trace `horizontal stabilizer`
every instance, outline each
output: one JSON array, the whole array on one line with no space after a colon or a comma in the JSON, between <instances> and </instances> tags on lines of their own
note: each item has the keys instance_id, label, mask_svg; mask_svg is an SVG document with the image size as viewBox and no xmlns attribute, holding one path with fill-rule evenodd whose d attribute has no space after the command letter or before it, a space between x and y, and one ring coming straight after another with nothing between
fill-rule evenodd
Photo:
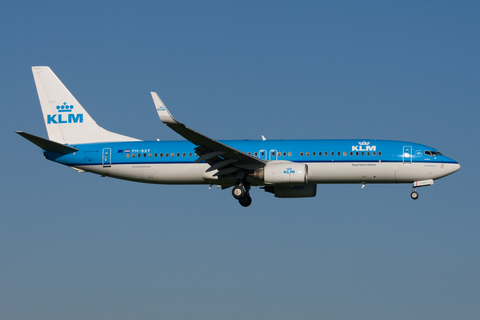
<instances>
[{"instance_id":1,"label":"horizontal stabilizer","mask_svg":"<svg viewBox=\"0 0 480 320\"><path fill-rule=\"evenodd\" d=\"M73 147L69 146L56 142L46 139L33 135L21 131L17 131L15 132L44 150L54 152L62 154L69 154L78 151L78 149Z\"/></svg>"}]
</instances>

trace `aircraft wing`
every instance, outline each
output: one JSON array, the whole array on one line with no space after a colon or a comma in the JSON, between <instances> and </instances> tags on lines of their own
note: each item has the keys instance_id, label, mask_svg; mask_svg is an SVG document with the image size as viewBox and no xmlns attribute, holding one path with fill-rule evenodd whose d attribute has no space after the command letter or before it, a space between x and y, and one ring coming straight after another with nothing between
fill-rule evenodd
<instances>
[{"instance_id":1,"label":"aircraft wing","mask_svg":"<svg viewBox=\"0 0 480 320\"><path fill-rule=\"evenodd\" d=\"M195 152L200 156L195 162L200 162L204 161L212 166L206 171L220 170L213 176L227 175L242 170L254 170L265 166L267 161L255 157L210 138L191 129L174 119L160 98L155 92L151 92L154 103L160 119L166 125L186 139L196 145Z\"/></svg>"}]
</instances>

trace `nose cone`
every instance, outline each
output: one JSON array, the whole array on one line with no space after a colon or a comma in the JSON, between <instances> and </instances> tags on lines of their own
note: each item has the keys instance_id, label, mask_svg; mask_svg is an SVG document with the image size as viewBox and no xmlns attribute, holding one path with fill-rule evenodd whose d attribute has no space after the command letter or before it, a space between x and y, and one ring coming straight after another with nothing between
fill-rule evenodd
<instances>
[{"instance_id":1,"label":"nose cone","mask_svg":"<svg viewBox=\"0 0 480 320\"><path fill-rule=\"evenodd\" d=\"M445 166L446 172L447 170L447 175L451 174L459 170L461 166L457 163L446 163Z\"/></svg>"}]
</instances>

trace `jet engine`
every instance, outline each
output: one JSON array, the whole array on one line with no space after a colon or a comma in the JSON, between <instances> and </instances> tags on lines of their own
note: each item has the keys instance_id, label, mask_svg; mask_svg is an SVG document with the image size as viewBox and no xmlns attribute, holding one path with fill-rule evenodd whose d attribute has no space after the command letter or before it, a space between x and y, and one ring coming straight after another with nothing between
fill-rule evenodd
<instances>
[{"instance_id":1,"label":"jet engine","mask_svg":"<svg viewBox=\"0 0 480 320\"><path fill-rule=\"evenodd\" d=\"M308 165L300 163L284 162L279 163L269 163L263 168L258 169L254 171L254 178L262 180L267 184L308 184Z\"/></svg>"}]
</instances>

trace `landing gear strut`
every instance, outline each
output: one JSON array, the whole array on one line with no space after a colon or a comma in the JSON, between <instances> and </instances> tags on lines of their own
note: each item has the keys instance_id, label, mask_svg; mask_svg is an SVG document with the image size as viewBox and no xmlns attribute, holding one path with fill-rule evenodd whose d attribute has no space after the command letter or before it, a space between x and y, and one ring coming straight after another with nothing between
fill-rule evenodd
<instances>
[{"instance_id":1,"label":"landing gear strut","mask_svg":"<svg viewBox=\"0 0 480 320\"><path fill-rule=\"evenodd\" d=\"M239 200L240 205L244 206L242 207L247 207L252 203L252 199L249 194L250 188L250 187L251 186L240 183L238 185L233 188L232 193L233 197L238 200Z\"/></svg>"}]
</instances>

